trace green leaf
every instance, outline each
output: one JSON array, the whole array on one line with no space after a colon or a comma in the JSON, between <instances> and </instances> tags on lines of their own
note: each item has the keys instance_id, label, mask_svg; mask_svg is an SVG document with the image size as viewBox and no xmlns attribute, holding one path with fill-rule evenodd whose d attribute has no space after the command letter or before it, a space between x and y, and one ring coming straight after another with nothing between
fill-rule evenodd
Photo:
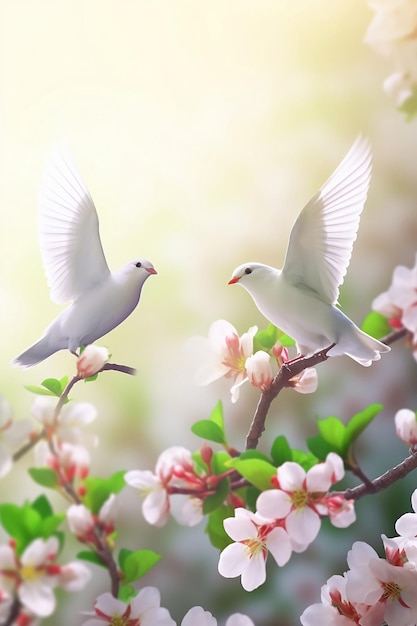
<instances>
[{"instance_id":1,"label":"green leaf","mask_svg":"<svg viewBox=\"0 0 417 626\"><path fill-rule=\"evenodd\" d=\"M13 504L7 504L0 505L0 520L1 524L8 534L16 540L17 553L20 554L30 542L41 534L41 529L42 519L39 513L35 510L27 503L21 507Z\"/></svg>"},{"instance_id":2,"label":"green leaf","mask_svg":"<svg viewBox=\"0 0 417 626\"><path fill-rule=\"evenodd\" d=\"M137 591L132 585L127 584L127 585L119 585L118 599L126 603L127 604L137 595Z\"/></svg>"},{"instance_id":3,"label":"green leaf","mask_svg":"<svg viewBox=\"0 0 417 626\"><path fill-rule=\"evenodd\" d=\"M68 376L65 376L59 380L52 378L46 379L41 383L42 387L29 385L24 387L29 391L39 395L59 397L62 393L66 387L68 383ZM68 402L68 397L65 401Z\"/></svg>"},{"instance_id":4,"label":"green leaf","mask_svg":"<svg viewBox=\"0 0 417 626\"><path fill-rule=\"evenodd\" d=\"M295 340L288 335L284 333L285 334L281 334L278 338L279 343L280 342L283 347L291 347L295 345L296 344Z\"/></svg>"},{"instance_id":5,"label":"green leaf","mask_svg":"<svg viewBox=\"0 0 417 626\"><path fill-rule=\"evenodd\" d=\"M317 420L318 431L324 440L333 446L333 450L341 452L344 451L345 445L345 437L346 427L340 419L333 416L331 416L326 418Z\"/></svg>"},{"instance_id":6,"label":"green leaf","mask_svg":"<svg viewBox=\"0 0 417 626\"><path fill-rule=\"evenodd\" d=\"M213 473L217 475L221 474L230 469L230 461L231 457L226 451L221 450L214 453L212 459L211 464Z\"/></svg>"},{"instance_id":7,"label":"green leaf","mask_svg":"<svg viewBox=\"0 0 417 626\"><path fill-rule=\"evenodd\" d=\"M238 458L241 460L254 459L259 459L271 464L271 460L263 453L257 450L251 449L247 450L246 450L240 454ZM231 466L230 459L227 466L229 467Z\"/></svg>"},{"instance_id":8,"label":"green leaf","mask_svg":"<svg viewBox=\"0 0 417 626\"><path fill-rule=\"evenodd\" d=\"M362 411L352 417L346 427L346 445L351 445L363 431L383 409L383 405L375 403L370 405Z\"/></svg>"},{"instance_id":9,"label":"green leaf","mask_svg":"<svg viewBox=\"0 0 417 626\"><path fill-rule=\"evenodd\" d=\"M227 497L230 487L228 478L224 477L217 486L216 493L208 496L204 499L203 506L203 514L206 515L210 513L222 505Z\"/></svg>"},{"instance_id":10,"label":"green leaf","mask_svg":"<svg viewBox=\"0 0 417 626\"><path fill-rule=\"evenodd\" d=\"M319 457L316 456L313 451L309 452L302 450L297 449L293 449L292 452L293 459L292 460L302 466L305 471L307 471L312 467L318 463Z\"/></svg>"},{"instance_id":11,"label":"green leaf","mask_svg":"<svg viewBox=\"0 0 417 626\"><path fill-rule=\"evenodd\" d=\"M98 378L99 372L96 373L88 377L84 378L84 383L88 382L92 382L96 380Z\"/></svg>"},{"instance_id":12,"label":"green leaf","mask_svg":"<svg viewBox=\"0 0 417 626\"><path fill-rule=\"evenodd\" d=\"M192 425L191 430L195 435L206 440L215 442L224 445L227 443L224 427L224 417L222 404L220 400L212 411L208 420L201 420Z\"/></svg>"},{"instance_id":13,"label":"green leaf","mask_svg":"<svg viewBox=\"0 0 417 626\"><path fill-rule=\"evenodd\" d=\"M216 405L212 411L210 415L210 420L214 423L218 425L220 429L224 432L224 418L222 402L220 400Z\"/></svg>"},{"instance_id":14,"label":"green leaf","mask_svg":"<svg viewBox=\"0 0 417 626\"><path fill-rule=\"evenodd\" d=\"M272 488L271 480L276 474L276 468L268 462L262 459L252 458L254 459L243 459L239 458L237 459L233 459L230 465L252 484L262 491Z\"/></svg>"},{"instance_id":15,"label":"green leaf","mask_svg":"<svg viewBox=\"0 0 417 626\"><path fill-rule=\"evenodd\" d=\"M53 535L57 537L62 548L64 541L64 534L56 530L65 518L65 513L54 514L46 496L42 495L35 500L33 504L26 503L22 506L18 506L13 504L4 504L0 506L0 522L8 534L16 540L17 551L20 555L27 545L37 538L41 538L46 539Z\"/></svg>"},{"instance_id":16,"label":"green leaf","mask_svg":"<svg viewBox=\"0 0 417 626\"><path fill-rule=\"evenodd\" d=\"M128 556L133 553L133 550L127 549L125 548L121 548L119 552L118 559L119 566L122 571L123 571L125 562Z\"/></svg>"},{"instance_id":17,"label":"green leaf","mask_svg":"<svg viewBox=\"0 0 417 626\"><path fill-rule=\"evenodd\" d=\"M97 555L97 554L93 552L88 550L83 550L85 551L81 551L76 555L78 559L90 562L102 567L107 567L101 560Z\"/></svg>"},{"instance_id":18,"label":"green leaf","mask_svg":"<svg viewBox=\"0 0 417 626\"><path fill-rule=\"evenodd\" d=\"M257 511L256 510L256 505L257 499L260 494L260 490L253 486L250 486L238 491L239 495L240 495L242 491L242 497L244 498L247 508L253 512Z\"/></svg>"},{"instance_id":19,"label":"green leaf","mask_svg":"<svg viewBox=\"0 0 417 626\"><path fill-rule=\"evenodd\" d=\"M361 327L362 330L369 335L378 339L392 332L392 329L389 324L387 318L380 313L373 311L367 315Z\"/></svg>"},{"instance_id":20,"label":"green leaf","mask_svg":"<svg viewBox=\"0 0 417 626\"><path fill-rule=\"evenodd\" d=\"M36 510L40 514L42 518L45 518L53 515L53 510L51 505L49 501L45 495L41 494L32 504L32 508Z\"/></svg>"},{"instance_id":21,"label":"green leaf","mask_svg":"<svg viewBox=\"0 0 417 626\"><path fill-rule=\"evenodd\" d=\"M276 326L270 323L266 329L258 331L255 335L253 341L253 348L254 352L261 350L268 351L274 346L278 339L280 332Z\"/></svg>"},{"instance_id":22,"label":"green leaf","mask_svg":"<svg viewBox=\"0 0 417 626\"><path fill-rule=\"evenodd\" d=\"M41 395L48 396L52 396L56 397L56 394L44 388L36 386L30 385L26 385L24 388L29 391L36 394Z\"/></svg>"},{"instance_id":23,"label":"green leaf","mask_svg":"<svg viewBox=\"0 0 417 626\"><path fill-rule=\"evenodd\" d=\"M316 435L311 437L307 438L307 445L309 449L318 460L324 461L329 453L335 451L333 445L328 442L320 435Z\"/></svg>"},{"instance_id":24,"label":"green leaf","mask_svg":"<svg viewBox=\"0 0 417 626\"><path fill-rule=\"evenodd\" d=\"M42 387L44 387L54 395L59 397L61 395L62 389L60 380L59 380L52 378L48 378L41 382Z\"/></svg>"},{"instance_id":25,"label":"green leaf","mask_svg":"<svg viewBox=\"0 0 417 626\"><path fill-rule=\"evenodd\" d=\"M223 520L234 515L234 510L232 506L228 505L223 505L215 510L209 515L207 524L205 530L212 545L216 548L220 550L224 549L231 541L230 537L226 533L223 526Z\"/></svg>"},{"instance_id":26,"label":"green leaf","mask_svg":"<svg viewBox=\"0 0 417 626\"><path fill-rule=\"evenodd\" d=\"M274 441L271 448L271 456L276 466L282 465L285 462L293 460L293 456L292 451L286 438L282 435L279 435Z\"/></svg>"},{"instance_id":27,"label":"green leaf","mask_svg":"<svg viewBox=\"0 0 417 626\"><path fill-rule=\"evenodd\" d=\"M126 471L122 470L117 472L108 478L104 479L90 476L85 479L84 484L86 490L86 494L83 499L85 506L94 514L98 514L101 507L111 494L118 494L125 485L124 475Z\"/></svg>"},{"instance_id":28,"label":"green leaf","mask_svg":"<svg viewBox=\"0 0 417 626\"><path fill-rule=\"evenodd\" d=\"M57 513L59 514L52 515L45 518L42 522L42 537L45 539L51 536L60 524L64 521L65 517L65 513Z\"/></svg>"},{"instance_id":29,"label":"green leaf","mask_svg":"<svg viewBox=\"0 0 417 626\"><path fill-rule=\"evenodd\" d=\"M128 555L124 549L123 555L119 555L119 564L124 575L123 580L124 584L133 582L139 579L153 567L161 558L161 556L153 551L144 549L131 552Z\"/></svg>"},{"instance_id":30,"label":"green leaf","mask_svg":"<svg viewBox=\"0 0 417 626\"><path fill-rule=\"evenodd\" d=\"M33 468L29 468L28 472L32 479L38 484L44 487L55 489L58 485L58 477L56 473L52 469L45 467L37 467Z\"/></svg>"},{"instance_id":31,"label":"green leaf","mask_svg":"<svg viewBox=\"0 0 417 626\"><path fill-rule=\"evenodd\" d=\"M203 439L208 441L212 441L221 444L226 444L226 441L224 433L219 425L209 420L201 420L195 423L191 427L191 431L197 436Z\"/></svg>"}]
</instances>

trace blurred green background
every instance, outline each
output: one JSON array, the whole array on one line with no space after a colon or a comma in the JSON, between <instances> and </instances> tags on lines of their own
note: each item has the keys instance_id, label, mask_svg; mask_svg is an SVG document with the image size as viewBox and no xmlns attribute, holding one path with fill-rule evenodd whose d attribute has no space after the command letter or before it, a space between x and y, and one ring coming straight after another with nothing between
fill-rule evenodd
<instances>
[{"instance_id":1,"label":"blurred green background","mask_svg":"<svg viewBox=\"0 0 417 626\"><path fill-rule=\"evenodd\" d=\"M394 70L390 60L376 56L362 41L373 14L364 0L212 0L208 2L193 0L2 0L0 7L0 44L1 48L0 283L2 350L0 392L10 401L18 418L28 416L33 398L22 386L74 372L73 356L61 352L29 371L10 369L9 360L36 340L60 310L49 298L37 242L37 191L45 161L54 139L64 134L98 209L102 241L111 269L138 255L152 260L159 275L146 283L139 307L125 323L97 343L108 346L114 361L138 367L137 379L112 372L103 374L95 384L78 385L71 397L94 402L100 417L88 430L99 435L101 445L92 452L92 474L107 475L118 469L151 468L161 450L173 444L195 449L201 444L188 430L193 421L207 416L219 398L223 398L231 443L241 449L258 398L254 390L243 388L238 405L230 405L228 386L221 382L203 390L192 383L195 364L183 346L191 335L206 335L212 321L225 317L242 333L252 324L266 324L246 292L226 285L234 267L251 260L281 266L289 232L296 215L345 155L359 132L371 138L374 162L372 183L350 267L340 298L344 311L359 324L370 309L372 299L388 287L395 265L413 266L416 247L417 125L407 124L382 91L382 80ZM223 580L217 572L217 553L210 548L202 525L189 531L171 522L163 529L149 528L143 520L136 492L123 493L120 516L120 546L158 550L165 558L143 581L161 588L162 602L179 622L191 605L200 604L220 618L237 610L248 613L258 626L293 626L306 605L319 600L319 588L331 574L344 571L346 551L356 539L369 541L380 551L379 533L393 534L393 521L409 507L409 496L417 481L411 476L387 492L357 503L359 520L348 532L326 527L308 553L296 555L282 571L270 562L268 584L248 595L242 591L239 579ZM336 415L345 420L371 402L382 401L386 408L359 443L356 454L371 478L401 460L408 452L394 436L393 414L402 407L416 408L416 365L409 350L399 344L382 361L365 370L345 357L320 366L318 393L303 397L287 390L275 401L260 448L266 450L276 434L285 434L294 446L304 446L305 436L315 433L315 416ZM61 595L59 613L44 622L50 626L59 623L82 624L81 610L89 610L97 594L109 589L105 572L94 571L95 577L82 595ZM1 499L19 503L39 493L24 471L34 461L29 457L1 484ZM66 506L60 497L51 497L59 511ZM72 558L77 548L72 544L64 556Z\"/></svg>"}]
</instances>

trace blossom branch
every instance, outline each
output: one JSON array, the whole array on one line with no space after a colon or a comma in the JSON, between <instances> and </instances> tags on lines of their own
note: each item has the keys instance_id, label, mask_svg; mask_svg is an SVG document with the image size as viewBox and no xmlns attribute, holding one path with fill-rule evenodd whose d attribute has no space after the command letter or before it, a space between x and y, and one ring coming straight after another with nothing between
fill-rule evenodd
<instances>
[{"instance_id":1,"label":"blossom branch","mask_svg":"<svg viewBox=\"0 0 417 626\"><path fill-rule=\"evenodd\" d=\"M270 406L272 402L284 387L290 386L290 380L307 368L315 366L329 358L327 353L334 345L333 343L331 346L309 357L299 359L283 364L273 380L269 388L262 392L246 439L246 450L252 449L256 449L260 438L265 428L265 422Z\"/></svg>"},{"instance_id":2,"label":"blossom branch","mask_svg":"<svg viewBox=\"0 0 417 626\"><path fill-rule=\"evenodd\" d=\"M98 373L102 371L112 370L134 376L137 374L137 370L135 368L128 366L118 364L114 363L105 363Z\"/></svg>"},{"instance_id":3,"label":"blossom branch","mask_svg":"<svg viewBox=\"0 0 417 626\"><path fill-rule=\"evenodd\" d=\"M32 438L24 445L15 452L12 456L13 462L17 462L21 458L28 452L40 441L46 437L46 433L45 429L43 429Z\"/></svg>"},{"instance_id":4,"label":"blossom branch","mask_svg":"<svg viewBox=\"0 0 417 626\"><path fill-rule=\"evenodd\" d=\"M291 386L290 380L309 367L314 367L328 359L328 353L334 345L333 343L331 346L314 354L310 357L297 359L283 364L271 384L269 388L262 392L246 439L246 450L252 449L256 449L260 438L265 429L265 421L271 404L284 387ZM409 332L406 328L402 328L387 335L380 340L384 344L389 345L407 336Z\"/></svg>"},{"instance_id":5,"label":"blossom branch","mask_svg":"<svg viewBox=\"0 0 417 626\"><path fill-rule=\"evenodd\" d=\"M384 490L400 479L403 478L417 468L417 450L411 449L411 455L409 456L396 466L388 470L382 475L368 483L363 483L353 488L348 489L341 493L347 500L352 499L357 500L366 495L374 494ZM331 495L335 495L332 491Z\"/></svg>"}]
</instances>

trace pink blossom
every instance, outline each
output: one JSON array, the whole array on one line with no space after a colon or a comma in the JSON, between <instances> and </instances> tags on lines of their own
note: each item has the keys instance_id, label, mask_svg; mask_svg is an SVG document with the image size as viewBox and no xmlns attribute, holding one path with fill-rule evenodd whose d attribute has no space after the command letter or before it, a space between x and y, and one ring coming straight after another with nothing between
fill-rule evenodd
<instances>
[{"instance_id":1,"label":"pink blossom","mask_svg":"<svg viewBox=\"0 0 417 626\"><path fill-rule=\"evenodd\" d=\"M144 499L142 506L142 512L145 519L149 524L160 527L166 524L169 516L170 505L168 493L165 485L163 481L149 470L130 470L125 475L125 480L127 484L139 490Z\"/></svg>"},{"instance_id":2,"label":"pink blossom","mask_svg":"<svg viewBox=\"0 0 417 626\"><path fill-rule=\"evenodd\" d=\"M242 508L236 508L234 517L224 519L224 527L227 533L236 542L229 545L221 552L218 565L218 570L221 575L227 578L241 577L242 587L247 591L251 591L263 584L266 578L266 570L265 566L267 557L270 551L279 566L283 566L290 558L292 549L290 539L286 531L269 520L265 519Z\"/></svg>"},{"instance_id":3,"label":"pink blossom","mask_svg":"<svg viewBox=\"0 0 417 626\"><path fill-rule=\"evenodd\" d=\"M62 566L54 563L60 546L56 537L51 537L46 540L38 538L31 542L25 549L20 557L11 545L0 546L0 584L7 591L16 592L22 605L37 616L45 617L53 613L56 603L53 589L57 586L61 585L69 591L75 591L81 589L90 578L90 572L82 563L72 563Z\"/></svg>"},{"instance_id":4,"label":"pink blossom","mask_svg":"<svg viewBox=\"0 0 417 626\"><path fill-rule=\"evenodd\" d=\"M145 587L127 604L116 598L109 592L101 594L96 600L94 607L94 613L85 613L85 615L93 615L87 621L83 623L83 626L104 626L104 624L123 626L176 626L167 609L160 607L160 592L154 587Z\"/></svg>"},{"instance_id":5,"label":"pink blossom","mask_svg":"<svg viewBox=\"0 0 417 626\"><path fill-rule=\"evenodd\" d=\"M401 266L396 267L393 274L392 282L387 291L380 295L373 301L372 308L388 318L389 324L394 328L400 328L405 327L413 335L414 357L417 361L417 297L416 293L417 287L417 254L414 267L411 269Z\"/></svg>"},{"instance_id":6,"label":"pink blossom","mask_svg":"<svg viewBox=\"0 0 417 626\"><path fill-rule=\"evenodd\" d=\"M65 405L61 410L58 416L56 414L56 399L48 396L37 396L34 401L31 408L31 413L34 418L42 424L47 431L49 436L55 436L58 441L74 444L83 444L84 440L88 439L82 432L85 426L94 421L97 416L97 410L91 403L83 402L76 402Z\"/></svg>"},{"instance_id":7,"label":"pink blossom","mask_svg":"<svg viewBox=\"0 0 417 626\"><path fill-rule=\"evenodd\" d=\"M257 331L257 326L252 327L240 337L233 325L224 320L218 320L210 326L208 338L196 337L191 340L188 345L198 354L199 364L196 373L196 383L202 385L207 385L223 377L230 379L234 382L232 400L236 402L239 388L235 386L246 378L246 359L253 354L253 338Z\"/></svg>"},{"instance_id":8,"label":"pink blossom","mask_svg":"<svg viewBox=\"0 0 417 626\"><path fill-rule=\"evenodd\" d=\"M363 542L356 542L348 555L348 562L350 569L347 573L347 583L346 588L349 599L355 603L360 603L370 606L382 606L383 619L388 626L406 626L417 621L417 597L415 591L417 584L417 571L413 564L406 563L398 566L380 558L372 548Z\"/></svg>"},{"instance_id":9,"label":"pink blossom","mask_svg":"<svg viewBox=\"0 0 417 626\"><path fill-rule=\"evenodd\" d=\"M347 500L342 496L330 496L327 499L328 515L333 526L340 528L346 528L356 521L356 514L354 506L354 500Z\"/></svg>"},{"instance_id":10,"label":"pink blossom","mask_svg":"<svg viewBox=\"0 0 417 626\"><path fill-rule=\"evenodd\" d=\"M46 441L40 441L35 448L35 457L36 465L41 466L48 466L56 472L58 477L58 481L60 485L64 482L71 483L76 478L86 478L89 472L90 456L88 450L82 446L67 443L57 444L54 453L52 453Z\"/></svg>"},{"instance_id":11,"label":"pink blossom","mask_svg":"<svg viewBox=\"0 0 417 626\"><path fill-rule=\"evenodd\" d=\"M273 489L262 492L257 499L257 513L266 518L280 520L285 520L285 527L291 539L297 547L297 551L305 549L316 537L320 529L322 515L330 515L331 520L343 525L343 510L346 526L348 521L346 517L349 506L345 510L339 501L326 497L332 484L342 478L344 474L343 463L338 455L330 453L324 463L319 463L306 472L300 465L294 462L286 462L278 468L276 482L278 489Z\"/></svg>"},{"instance_id":12,"label":"pink blossom","mask_svg":"<svg viewBox=\"0 0 417 626\"><path fill-rule=\"evenodd\" d=\"M75 504L70 506L67 511L67 520L71 531L77 536L78 540L87 543L95 543L94 527L97 526L108 535L114 531L114 521L116 509L116 498L115 494L111 494L107 500L103 504L98 515L93 515L89 509L84 504Z\"/></svg>"},{"instance_id":13,"label":"pink blossom","mask_svg":"<svg viewBox=\"0 0 417 626\"><path fill-rule=\"evenodd\" d=\"M198 490L205 486L204 480L195 473L190 451L179 446L175 446L163 451L156 462L155 474L148 470L133 470L125 473L125 480L127 484L138 489L145 497L142 506L142 510L145 520L149 523L156 526L163 526L167 521L171 507L171 501L170 494L181 488ZM181 510L176 509L176 520L191 526L199 522L202 518L201 502L190 494L183 500L183 506Z\"/></svg>"},{"instance_id":14,"label":"pink blossom","mask_svg":"<svg viewBox=\"0 0 417 626\"><path fill-rule=\"evenodd\" d=\"M358 611L359 607L355 607L350 601L347 596L346 589L346 577L336 575L331 577L321 589L321 603L312 605L307 608L300 617L300 621L303 626L350 626L360 623L361 613Z\"/></svg>"}]
</instances>

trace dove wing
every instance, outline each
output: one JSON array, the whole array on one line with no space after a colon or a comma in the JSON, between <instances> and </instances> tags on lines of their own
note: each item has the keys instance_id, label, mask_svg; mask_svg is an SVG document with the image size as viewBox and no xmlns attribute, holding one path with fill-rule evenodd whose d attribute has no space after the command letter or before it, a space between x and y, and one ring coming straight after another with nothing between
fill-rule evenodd
<instances>
[{"instance_id":1,"label":"dove wing","mask_svg":"<svg viewBox=\"0 0 417 626\"><path fill-rule=\"evenodd\" d=\"M300 213L292 229L282 273L293 284L302 285L318 294L321 299L332 304L336 303L339 295L339 287L342 283L350 261L353 245L357 235L361 213L365 203L370 182L372 157L369 141L359 136L341 163L321 188Z\"/></svg>"},{"instance_id":2,"label":"dove wing","mask_svg":"<svg viewBox=\"0 0 417 626\"><path fill-rule=\"evenodd\" d=\"M103 251L100 238L98 216L92 199L66 147L61 146L55 149L46 168L39 196L39 232L41 253L52 300L57 303L64 303L75 299L81 294L107 278L110 273Z\"/></svg>"}]
</instances>

